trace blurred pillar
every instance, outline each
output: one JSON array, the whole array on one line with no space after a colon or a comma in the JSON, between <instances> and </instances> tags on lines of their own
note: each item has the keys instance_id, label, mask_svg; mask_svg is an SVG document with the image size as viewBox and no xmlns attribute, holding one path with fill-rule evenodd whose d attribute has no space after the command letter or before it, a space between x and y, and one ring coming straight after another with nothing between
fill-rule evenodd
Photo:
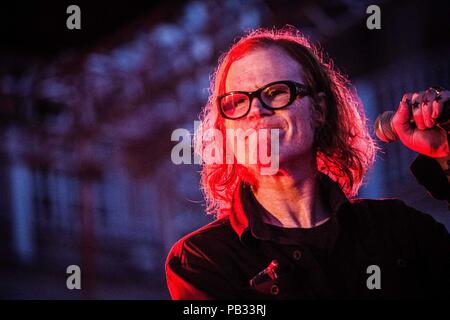
<instances>
[{"instance_id":1,"label":"blurred pillar","mask_svg":"<svg viewBox=\"0 0 450 320\"><path fill-rule=\"evenodd\" d=\"M79 197L81 220L81 240L80 238L81 246L81 269L83 282L82 285L82 292L85 298L91 298L93 294L95 277L95 242L94 211L94 198L93 181L85 178L80 178L80 188Z\"/></svg>"},{"instance_id":2,"label":"blurred pillar","mask_svg":"<svg viewBox=\"0 0 450 320\"><path fill-rule=\"evenodd\" d=\"M91 137L82 137L78 139L77 149L78 161L77 175L79 178L79 195L80 213L81 227L80 234L81 268L83 283L83 288L82 292L85 298L92 298L94 294L95 278L96 274L95 265L96 248L95 227L95 183L102 179L103 172L102 165L96 158L96 150L92 141L95 140Z\"/></svg>"},{"instance_id":3,"label":"blurred pillar","mask_svg":"<svg viewBox=\"0 0 450 320\"><path fill-rule=\"evenodd\" d=\"M369 171L366 177L366 182L360 190L358 195L359 197L374 198L385 197L385 162L379 158L379 154L377 153L376 161L373 166ZM357 87L358 94L363 103L367 119L367 125L369 126L369 130L372 136L374 136L373 124L381 109L375 104L376 100L373 88L368 82L361 80L354 82L356 89Z\"/></svg>"},{"instance_id":4,"label":"blurred pillar","mask_svg":"<svg viewBox=\"0 0 450 320\"><path fill-rule=\"evenodd\" d=\"M11 192L12 214L12 237L13 249L20 261L24 263L29 263L32 261L34 253L34 245L32 197L32 183L31 174L27 167L20 162L11 164L10 177Z\"/></svg>"}]
</instances>

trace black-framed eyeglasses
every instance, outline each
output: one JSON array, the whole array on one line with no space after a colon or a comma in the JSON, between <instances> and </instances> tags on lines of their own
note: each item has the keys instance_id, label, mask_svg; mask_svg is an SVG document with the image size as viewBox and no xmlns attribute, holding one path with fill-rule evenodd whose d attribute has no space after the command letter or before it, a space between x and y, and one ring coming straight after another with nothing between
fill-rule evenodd
<instances>
[{"instance_id":1,"label":"black-framed eyeglasses","mask_svg":"<svg viewBox=\"0 0 450 320\"><path fill-rule=\"evenodd\" d=\"M258 98L264 108L271 110L276 110L288 107L290 105L294 102L297 97L304 97L310 94L310 91L307 86L293 81L284 80L270 83L253 92L237 91L229 92L219 96L217 99L217 103L221 114L224 118L234 120L245 117L249 113L253 99L254 97Z\"/></svg>"}]
</instances>

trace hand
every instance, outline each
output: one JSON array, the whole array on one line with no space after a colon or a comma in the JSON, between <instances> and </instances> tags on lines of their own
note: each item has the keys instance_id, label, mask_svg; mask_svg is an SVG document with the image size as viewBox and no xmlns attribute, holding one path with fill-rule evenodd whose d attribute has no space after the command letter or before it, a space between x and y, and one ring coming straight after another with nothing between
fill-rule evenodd
<instances>
[{"instance_id":1,"label":"hand","mask_svg":"<svg viewBox=\"0 0 450 320\"><path fill-rule=\"evenodd\" d=\"M416 93L408 93L404 95L396 112L392 120L392 125L400 140L404 145L412 150L433 158L447 158L450 154L446 130L436 125L435 120L442 113L444 103L450 99L450 91L442 91L438 94L437 90L429 89L428 90ZM411 123L412 118L416 124Z\"/></svg>"}]
</instances>

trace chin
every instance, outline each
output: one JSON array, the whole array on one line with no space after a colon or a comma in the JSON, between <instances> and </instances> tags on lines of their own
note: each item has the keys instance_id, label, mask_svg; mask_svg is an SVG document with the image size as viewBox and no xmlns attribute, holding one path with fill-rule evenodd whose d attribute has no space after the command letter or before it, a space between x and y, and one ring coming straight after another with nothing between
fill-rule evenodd
<instances>
[{"instance_id":1,"label":"chin","mask_svg":"<svg viewBox=\"0 0 450 320\"><path fill-rule=\"evenodd\" d=\"M280 146L279 159L280 167L282 167L284 162L285 163L289 163L295 161L304 161L304 160L312 158L312 148L302 149L299 150L298 148L294 149L290 146L286 148L283 148L283 146Z\"/></svg>"}]
</instances>

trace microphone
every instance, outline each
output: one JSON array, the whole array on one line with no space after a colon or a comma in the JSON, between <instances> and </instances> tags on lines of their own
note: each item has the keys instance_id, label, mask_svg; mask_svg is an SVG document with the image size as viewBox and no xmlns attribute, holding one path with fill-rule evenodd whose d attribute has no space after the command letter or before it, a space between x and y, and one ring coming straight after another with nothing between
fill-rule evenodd
<instances>
[{"instance_id":1,"label":"microphone","mask_svg":"<svg viewBox=\"0 0 450 320\"><path fill-rule=\"evenodd\" d=\"M377 117L374 124L375 133L380 140L387 143L393 142L399 140L398 136L393 127L392 123L392 119L395 113L396 112L390 111L386 111ZM443 110L440 116L435 119L435 124L450 132L450 101L446 101L443 106ZM412 120L410 121L413 123L415 122Z\"/></svg>"}]
</instances>

